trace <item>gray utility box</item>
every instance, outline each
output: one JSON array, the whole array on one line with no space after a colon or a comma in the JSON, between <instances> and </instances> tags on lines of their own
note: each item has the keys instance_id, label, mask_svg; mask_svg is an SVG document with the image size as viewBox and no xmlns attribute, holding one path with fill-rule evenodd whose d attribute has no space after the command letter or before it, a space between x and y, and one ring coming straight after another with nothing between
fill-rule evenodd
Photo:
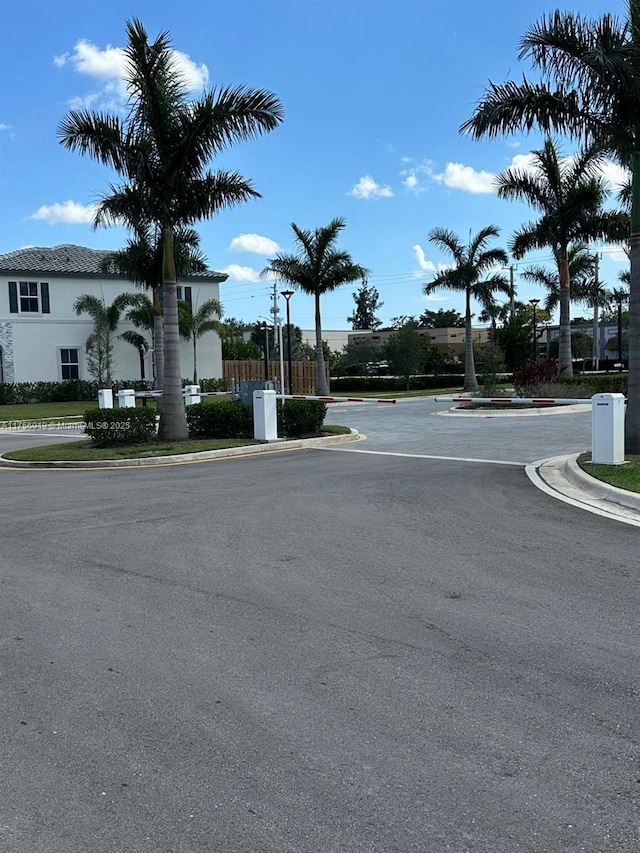
<instances>
[{"instance_id":1,"label":"gray utility box","mask_svg":"<svg viewBox=\"0 0 640 853\"><path fill-rule=\"evenodd\" d=\"M624 464L625 438L625 398L623 394L617 393L600 393L592 396L592 462L597 464L612 465Z\"/></svg>"},{"instance_id":2,"label":"gray utility box","mask_svg":"<svg viewBox=\"0 0 640 853\"><path fill-rule=\"evenodd\" d=\"M240 383L240 392L241 402L253 406L253 392L259 390L275 390L275 383L272 381L245 381Z\"/></svg>"}]
</instances>

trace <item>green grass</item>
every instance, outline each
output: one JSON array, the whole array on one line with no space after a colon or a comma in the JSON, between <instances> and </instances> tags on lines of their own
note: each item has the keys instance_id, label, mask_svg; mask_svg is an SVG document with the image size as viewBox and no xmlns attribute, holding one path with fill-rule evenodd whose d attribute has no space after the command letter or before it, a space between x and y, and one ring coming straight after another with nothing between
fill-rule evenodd
<instances>
[{"instance_id":1,"label":"green grass","mask_svg":"<svg viewBox=\"0 0 640 853\"><path fill-rule=\"evenodd\" d=\"M578 458L578 465L589 475L615 487L630 491L640 493L640 455L630 455L625 457L628 464L612 466L590 463L591 453L583 453Z\"/></svg>"},{"instance_id":2,"label":"green grass","mask_svg":"<svg viewBox=\"0 0 640 853\"><path fill-rule=\"evenodd\" d=\"M155 442L139 445L110 448L94 448L86 438L78 441L27 448L6 452L3 457L12 460L34 462L93 461L120 459L131 459L188 454L212 450L217 450L262 444L251 439L198 439L170 442ZM324 425L322 435L350 434L350 428L337 425Z\"/></svg>"},{"instance_id":3,"label":"green grass","mask_svg":"<svg viewBox=\"0 0 640 853\"><path fill-rule=\"evenodd\" d=\"M139 445L110 448L94 448L87 439L67 443L42 446L11 451L4 454L4 458L21 461L45 462L60 461L92 461L116 459L127 459L176 455L246 446L260 443L249 439L209 439L151 443Z\"/></svg>"}]
</instances>

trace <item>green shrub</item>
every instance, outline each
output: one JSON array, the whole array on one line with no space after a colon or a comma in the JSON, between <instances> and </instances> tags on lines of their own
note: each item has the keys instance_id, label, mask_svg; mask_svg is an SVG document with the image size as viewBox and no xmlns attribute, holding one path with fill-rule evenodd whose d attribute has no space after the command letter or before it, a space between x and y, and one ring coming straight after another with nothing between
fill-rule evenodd
<instances>
[{"instance_id":1,"label":"green shrub","mask_svg":"<svg viewBox=\"0 0 640 853\"><path fill-rule=\"evenodd\" d=\"M357 376L347 376L331 379L331 393L339 396L343 394L355 394L363 392L377 392L390 393L407 390L407 384L405 379L401 377L395 377L373 376L369 377ZM418 375L409 377L409 390L432 389L436 390L441 388L462 387L464 377L460 374L443 374L439 375Z\"/></svg>"},{"instance_id":2,"label":"green shrub","mask_svg":"<svg viewBox=\"0 0 640 853\"><path fill-rule=\"evenodd\" d=\"M86 410L84 414L85 433L89 435L94 445L98 447L111 447L119 445L131 445L147 443L154 439L156 435L156 423L155 410L142 408L129 408L107 409L94 408Z\"/></svg>"},{"instance_id":3,"label":"green shrub","mask_svg":"<svg viewBox=\"0 0 640 853\"><path fill-rule=\"evenodd\" d=\"M278 401L278 434L287 437L299 437L318 434L322 428L327 409L327 404L321 401L307 400L303 401L295 400L287 400L283 405L283 401Z\"/></svg>"},{"instance_id":4,"label":"green shrub","mask_svg":"<svg viewBox=\"0 0 640 853\"><path fill-rule=\"evenodd\" d=\"M0 383L0 405L59 402L72 401L93 401L97 403L98 397L98 385L96 381L80 380L68 380L57 382L43 382ZM136 390L145 390L149 387L147 383L141 380L120 380L111 384L115 396L118 390L129 388Z\"/></svg>"},{"instance_id":5,"label":"green shrub","mask_svg":"<svg viewBox=\"0 0 640 853\"><path fill-rule=\"evenodd\" d=\"M577 385L583 388L586 396L590 397L594 394L601 393L621 393L627 395L628 391L628 373L619 373L600 374L583 374L562 380L571 386Z\"/></svg>"},{"instance_id":6,"label":"green shrub","mask_svg":"<svg viewBox=\"0 0 640 853\"><path fill-rule=\"evenodd\" d=\"M208 403L195 404L187 407L187 421L191 437L214 438L253 438L253 410L249 404L235 403L230 400L222 400L214 404Z\"/></svg>"}]
</instances>

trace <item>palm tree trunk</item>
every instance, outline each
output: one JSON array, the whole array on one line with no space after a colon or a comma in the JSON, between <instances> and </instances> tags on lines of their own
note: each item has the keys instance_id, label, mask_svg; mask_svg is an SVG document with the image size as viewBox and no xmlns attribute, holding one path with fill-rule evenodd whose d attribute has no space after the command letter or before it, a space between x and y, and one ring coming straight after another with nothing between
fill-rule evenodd
<instances>
[{"instance_id":1,"label":"palm tree trunk","mask_svg":"<svg viewBox=\"0 0 640 853\"><path fill-rule=\"evenodd\" d=\"M567 378L573 376L570 317L570 279L567 250L563 247L559 271L560 287L560 313L559 336L559 378Z\"/></svg>"},{"instance_id":2,"label":"palm tree trunk","mask_svg":"<svg viewBox=\"0 0 640 853\"><path fill-rule=\"evenodd\" d=\"M632 214L632 234L630 240L631 279L630 283L628 353L629 374L628 395L625 424L625 449L627 454L640 454L640 222L633 221L637 217L640 221L640 157L637 157L634 166L634 204L635 218ZM636 202L636 194L639 198Z\"/></svg>"},{"instance_id":3,"label":"palm tree trunk","mask_svg":"<svg viewBox=\"0 0 640 853\"><path fill-rule=\"evenodd\" d=\"M315 295L315 321L316 343L316 394L322 396L329 394L329 386L327 382L326 376L322 336L320 308L320 296L318 292Z\"/></svg>"},{"instance_id":4,"label":"palm tree trunk","mask_svg":"<svg viewBox=\"0 0 640 853\"><path fill-rule=\"evenodd\" d=\"M170 226L163 228L163 298L164 336L164 369L163 396L160 414L159 437L164 440L182 440L188 438L188 428L182 391L178 322L177 287L173 241L173 232Z\"/></svg>"},{"instance_id":5,"label":"palm tree trunk","mask_svg":"<svg viewBox=\"0 0 640 853\"><path fill-rule=\"evenodd\" d=\"M596 294L593 307L594 315L593 313L592 344L592 370L598 370L599 366L599 307Z\"/></svg>"},{"instance_id":6,"label":"palm tree trunk","mask_svg":"<svg viewBox=\"0 0 640 853\"><path fill-rule=\"evenodd\" d=\"M154 365L154 386L155 390L162 390L164 382L164 339L163 328L162 305L160 298L160 291L159 287L154 287L152 294L154 311L153 322ZM159 403L162 398L158 398Z\"/></svg>"},{"instance_id":7,"label":"palm tree trunk","mask_svg":"<svg viewBox=\"0 0 640 853\"><path fill-rule=\"evenodd\" d=\"M476 375L473 347L471 305L471 292L469 287L466 287L466 294L465 331L465 361L464 392L475 392L479 389Z\"/></svg>"}]
</instances>

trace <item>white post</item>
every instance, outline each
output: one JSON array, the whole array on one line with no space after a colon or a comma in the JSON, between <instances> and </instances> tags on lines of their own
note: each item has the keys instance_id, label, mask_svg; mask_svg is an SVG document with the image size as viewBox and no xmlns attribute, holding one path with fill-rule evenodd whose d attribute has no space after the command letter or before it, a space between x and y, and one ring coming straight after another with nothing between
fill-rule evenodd
<instances>
[{"instance_id":1,"label":"white post","mask_svg":"<svg viewBox=\"0 0 640 853\"><path fill-rule=\"evenodd\" d=\"M112 389L98 389L98 405L100 409L113 409L113 393Z\"/></svg>"},{"instance_id":2,"label":"white post","mask_svg":"<svg viewBox=\"0 0 640 853\"><path fill-rule=\"evenodd\" d=\"M276 392L273 390L257 390L253 392L254 438L259 441L274 441L278 440L277 429L277 421Z\"/></svg>"},{"instance_id":3,"label":"white post","mask_svg":"<svg viewBox=\"0 0 640 853\"><path fill-rule=\"evenodd\" d=\"M188 406L201 403L201 398L200 394L201 392L201 387L198 385L186 385L183 392L185 400L185 405Z\"/></svg>"},{"instance_id":4,"label":"white post","mask_svg":"<svg viewBox=\"0 0 640 853\"><path fill-rule=\"evenodd\" d=\"M623 394L614 393L593 394L592 401L592 451L591 460L593 464L616 465L624 464L624 436L625 398Z\"/></svg>"},{"instance_id":5,"label":"white post","mask_svg":"<svg viewBox=\"0 0 640 853\"><path fill-rule=\"evenodd\" d=\"M118 404L120 408L127 407L135 407L135 393L134 389L123 389L117 392Z\"/></svg>"}]
</instances>

